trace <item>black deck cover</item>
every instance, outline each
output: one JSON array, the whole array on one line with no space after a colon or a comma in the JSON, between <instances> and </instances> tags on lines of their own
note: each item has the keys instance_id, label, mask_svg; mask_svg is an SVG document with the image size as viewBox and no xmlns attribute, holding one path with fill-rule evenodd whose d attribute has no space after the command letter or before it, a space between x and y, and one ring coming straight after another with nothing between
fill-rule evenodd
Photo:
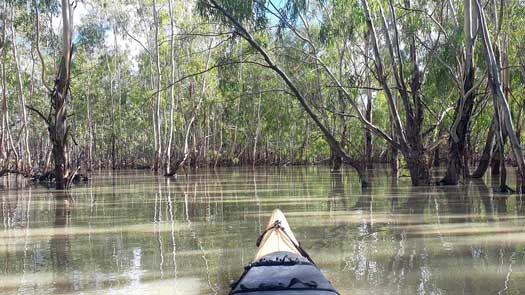
<instances>
[{"instance_id":1,"label":"black deck cover","mask_svg":"<svg viewBox=\"0 0 525 295\"><path fill-rule=\"evenodd\" d=\"M273 295L277 294L282 295L334 295L339 294L332 286L316 266L307 259L289 252L277 252L268 255L253 263L247 266L245 272L238 282L233 287L230 293L232 295Z\"/></svg>"}]
</instances>

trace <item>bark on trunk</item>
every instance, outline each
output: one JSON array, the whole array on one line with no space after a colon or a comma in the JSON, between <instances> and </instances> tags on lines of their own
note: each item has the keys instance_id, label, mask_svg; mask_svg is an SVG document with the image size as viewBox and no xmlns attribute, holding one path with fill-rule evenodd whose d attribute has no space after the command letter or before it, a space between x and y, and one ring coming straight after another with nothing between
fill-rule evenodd
<instances>
[{"instance_id":1,"label":"bark on trunk","mask_svg":"<svg viewBox=\"0 0 525 295\"><path fill-rule=\"evenodd\" d=\"M493 148L491 163L490 162L491 170L491 174L492 176L496 176L500 174L500 155L499 146L497 143L498 138L496 135L496 143Z\"/></svg>"},{"instance_id":2,"label":"bark on trunk","mask_svg":"<svg viewBox=\"0 0 525 295\"><path fill-rule=\"evenodd\" d=\"M331 168L331 172L340 172L343 164L342 159L340 156L338 156L332 152L332 155L330 160Z\"/></svg>"},{"instance_id":3,"label":"bark on trunk","mask_svg":"<svg viewBox=\"0 0 525 295\"><path fill-rule=\"evenodd\" d=\"M171 174L171 146L173 141L174 125L175 93L175 83L174 85L175 77L175 21L173 13L173 0L169 0L168 4L170 23L170 80L170 103L169 126L169 130L168 141L166 147L166 155L165 174Z\"/></svg>"},{"instance_id":4,"label":"bark on trunk","mask_svg":"<svg viewBox=\"0 0 525 295\"><path fill-rule=\"evenodd\" d=\"M88 171L92 171L93 161L93 127L91 111L91 87L90 83L91 79L91 75L89 75L88 78L88 87L86 100L87 112L87 123L88 135L87 164L87 169Z\"/></svg>"},{"instance_id":5,"label":"bark on trunk","mask_svg":"<svg viewBox=\"0 0 525 295\"><path fill-rule=\"evenodd\" d=\"M373 100L371 86L371 74L369 70L366 79L366 87L367 85L366 96L367 97L366 106L365 117L367 121L372 123L372 106ZM373 168L372 157L373 151L372 140L372 136L371 131L367 128L365 128L365 148L366 164L367 168ZM369 60L368 56L370 51L369 49L370 37L368 32L365 37L365 64L367 65L369 64Z\"/></svg>"},{"instance_id":6,"label":"bark on trunk","mask_svg":"<svg viewBox=\"0 0 525 295\"><path fill-rule=\"evenodd\" d=\"M365 128L365 144L366 164L367 168L372 168L373 166L373 153L372 136L371 131L367 128ZM369 88L367 91L367 103L366 108L365 117L367 121L372 122L372 92Z\"/></svg>"},{"instance_id":7,"label":"bark on trunk","mask_svg":"<svg viewBox=\"0 0 525 295\"><path fill-rule=\"evenodd\" d=\"M14 24L14 4L12 4L11 9L11 32L12 50L16 73L16 83L18 95L20 115L21 122L20 131L21 155L20 153L21 166L21 170L25 172L30 172L31 168L31 156L29 148L29 138L27 114L26 110L25 101L25 97L22 83L23 84L20 67L16 43L16 34Z\"/></svg>"},{"instance_id":8,"label":"bark on trunk","mask_svg":"<svg viewBox=\"0 0 525 295\"><path fill-rule=\"evenodd\" d=\"M400 42L396 19L395 8L391 0L389 3L394 33L394 43L392 40L388 24L381 7L379 7L380 15L385 38L386 44L390 58L390 65L395 81L396 87L395 91L399 93L405 115L405 127L401 121L400 113L394 99L394 95L387 78L382 57L380 51L376 32L374 24L372 20L372 14L367 0L362 0L362 5L365 11L365 19L371 39L372 48L375 56L376 76L380 83L385 93L389 107L390 114L392 119L394 132L399 142L393 140L389 140L391 145L395 145L400 150L404 157L411 175L412 184L416 186L431 184L430 171L426 161L421 130L424 117L424 108L421 99L420 91L422 83L422 76L416 54L415 37L413 33L407 35L407 42L410 47L409 57L412 67L412 79L409 81L405 81L405 72L400 47ZM407 8L410 8L410 3L407 1L403 2ZM410 91L407 85L410 84Z\"/></svg>"},{"instance_id":9,"label":"bark on trunk","mask_svg":"<svg viewBox=\"0 0 525 295\"><path fill-rule=\"evenodd\" d=\"M457 185L461 177L465 178L469 176L467 157L468 153L467 149L468 145L467 138L475 97L474 85L475 79L474 57L476 38L478 30L478 22L479 14L476 6L473 0L464 0L464 29L465 47L464 54L465 58L463 87L455 110L454 122L450 131L449 144L449 158L447 164L447 170L445 176L439 183L449 185Z\"/></svg>"},{"instance_id":10,"label":"bark on trunk","mask_svg":"<svg viewBox=\"0 0 525 295\"><path fill-rule=\"evenodd\" d=\"M432 162L432 166L435 167L439 167L441 163L441 159L440 155L441 151L439 145L435 150L433 154Z\"/></svg>"},{"instance_id":11,"label":"bark on trunk","mask_svg":"<svg viewBox=\"0 0 525 295\"><path fill-rule=\"evenodd\" d=\"M474 178L479 178L483 177L487 170L489 166L492 155L493 145L494 147L495 126L495 122L494 119L489 130L482 154L481 158L480 158L478 166L476 170L472 175L471 177Z\"/></svg>"},{"instance_id":12,"label":"bark on trunk","mask_svg":"<svg viewBox=\"0 0 525 295\"><path fill-rule=\"evenodd\" d=\"M409 157L405 157L410 174L411 180L412 185L417 186L429 185L431 177L429 168L424 155L423 151L418 152L413 155Z\"/></svg>"},{"instance_id":13,"label":"bark on trunk","mask_svg":"<svg viewBox=\"0 0 525 295\"><path fill-rule=\"evenodd\" d=\"M467 70L467 74L465 79L463 88L465 93L469 93L467 95L459 100L456 107L456 113L455 117L458 123L452 127L451 133L456 133L449 136L449 158L447 164L447 170L445 176L440 182L446 185L457 185L462 176L465 178L469 176L469 172L467 168L468 164L464 161L467 151L467 141L466 139L470 123L470 119L473 109L475 96L474 91L470 91L474 85L475 75L475 70L472 63L471 63Z\"/></svg>"},{"instance_id":14,"label":"bark on trunk","mask_svg":"<svg viewBox=\"0 0 525 295\"><path fill-rule=\"evenodd\" d=\"M397 179L399 176L399 150L394 145L390 145L390 167L393 179ZM393 121L395 119L390 116L390 120L391 136L393 140L398 141L399 139L395 131L395 127ZM396 92L393 93L393 97L394 105L398 108L399 106L399 100Z\"/></svg>"},{"instance_id":15,"label":"bark on trunk","mask_svg":"<svg viewBox=\"0 0 525 295\"><path fill-rule=\"evenodd\" d=\"M49 129L50 137L53 147L52 151L55 165L56 189L65 189L68 175L67 140L68 132L69 128L67 122L67 114L70 97L69 84L70 86L70 69L72 53L73 8L68 0L62 0L62 16L63 38L63 48L60 68L57 77L54 90L52 94L54 116L51 120L52 123Z\"/></svg>"},{"instance_id":16,"label":"bark on trunk","mask_svg":"<svg viewBox=\"0 0 525 295\"><path fill-rule=\"evenodd\" d=\"M156 5L156 0L153 0L153 15L154 19L155 39L155 58L156 82L155 86L156 92L156 101L155 106L154 117L156 122L155 126L157 135L156 138L157 141L156 146L153 169L156 174L161 166L162 156L162 145L161 122L161 114L160 110L161 106L161 86L162 74L160 64L160 53L159 34L159 30L160 22L158 13Z\"/></svg>"},{"instance_id":17,"label":"bark on trunk","mask_svg":"<svg viewBox=\"0 0 525 295\"><path fill-rule=\"evenodd\" d=\"M491 90L494 96L494 101L495 113L499 115L498 109L501 110L501 120L498 121L502 123L501 129L504 128L509 138L514 157L518 166L518 176L521 184L518 190L522 190L525 184L524 180L525 174L524 175L525 163L523 158L522 149L516 136L511 114L507 100L507 99L503 90L500 73L500 66L495 57L482 5L481 5L479 0L476 0L476 2L480 16L480 23L482 31L485 50L489 60L490 71L489 78ZM504 153L502 139L501 137L500 144L501 152ZM504 158L502 157L500 162L504 163ZM504 185L501 182L500 185ZM500 136L502 137L501 131Z\"/></svg>"},{"instance_id":18,"label":"bark on trunk","mask_svg":"<svg viewBox=\"0 0 525 295\"><path fill-rule=\"evenodd\" d=\"M110 89L111 111L110 115L111 123L111 166L113 170L116 169L115 156L115 139L116 135L115 126L115 106L114 83L114 76L111 69L108 53L106 52L105 56L107 69L109 78L110 85Z\"/></svg>"},{"instance_id":19,"label":"bark on trunk","mask_svg":"<svg viewBox=\"0 0 525 295\"><path fill-rule=\"evenodd\" d=\"M8 132L9 128L8 119L8 110L7 106L8 104L7 93L6 72L5 68L7 59L5 41L1 48L2 54L1 53L2 59L0 62L1 68L2 100L2 118L0 140L0 155L3 160L3 168L8 168L9 159L8 158ZM7 1L3 1L2 14L3 15L2 22L2 40L6 40L6 21L7 15L6 11L7 5Z\"/></svg>"}]
</instances>

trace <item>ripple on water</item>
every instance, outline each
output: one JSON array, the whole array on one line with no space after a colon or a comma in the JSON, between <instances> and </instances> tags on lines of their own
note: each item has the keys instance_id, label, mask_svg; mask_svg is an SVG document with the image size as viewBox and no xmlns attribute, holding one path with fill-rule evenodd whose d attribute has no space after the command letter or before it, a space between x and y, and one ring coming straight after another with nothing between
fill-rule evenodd
<instances>
[{"instance_id":1,"label":"ripple on water","mask_svg":"<svg viewBox=\"0 0 525 295\"><path fill-rule=\"evenodd\" d=\"M263 231L272 210L277 206L284 211L295 234L326 275L343 294L475 294L518 293L525 289L525 207L520 198L496 196L484 182L473 182L459 187L410 187L405 177L394 184L387 170L371 170L372 188L363 192L353 171L333 175L326 167L297 167L281 168L263 167L254 169L237 168L201 169L197 174L170 180L140 171L101 172L92 176L89 185L73 189L70 193L60 193L36 187L5 189L0 195L0 294L227 294L230 283L238 278L246 264L255 256L255 239Z\"/></svg>"}]
</instances>

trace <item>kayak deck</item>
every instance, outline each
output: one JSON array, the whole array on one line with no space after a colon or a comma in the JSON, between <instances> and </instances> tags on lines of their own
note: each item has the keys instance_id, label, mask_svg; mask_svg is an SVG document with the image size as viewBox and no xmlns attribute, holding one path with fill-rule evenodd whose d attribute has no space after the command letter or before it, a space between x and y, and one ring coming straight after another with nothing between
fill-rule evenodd
<instances>
[{"instance_id":1,"label":"kayak deck","mask_svg":"<svg viewBox=\"0 0 525 295\"><path fill-rule=\"evenodd\" d=\"M296 246L299 244L290 228L285 216L281 210L275 209L270 217L265 234L264 232L260 241L254 261L256 261L271 253L284 251L293 253L297 255L301 255ZM276 223L278 223L280 227L275 227Z\"/></svg>"},{"instance_id":2,"label":"kayak deck","mask_svg":"<svg viewBox=\"0 0 525 295\"><path fill-rule=\"evenodd\" d=\"M321 272L305 251L300 247L298 242L290 228L288 223L284 215L279 209L275 209L272 214L267 227L257 242L258 247L254 262L245 267L245 270L240 279L233 285L230 294L241 295L335 295L339 294Z\"/></svg>"}]
</instances>

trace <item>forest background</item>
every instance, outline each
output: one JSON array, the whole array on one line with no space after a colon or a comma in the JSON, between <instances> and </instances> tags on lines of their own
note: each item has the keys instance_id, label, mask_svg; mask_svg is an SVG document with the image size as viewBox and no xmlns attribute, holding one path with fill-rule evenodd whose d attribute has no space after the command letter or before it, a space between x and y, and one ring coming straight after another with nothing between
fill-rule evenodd
<instances>
[{"instance_id":1,"label":"forest background","mask_svg":"<svg viewBox=\"0 0 525 295\"><path fill-rule=\"evenodd\" d=\"M329 163L336 172L346 163L358 172L363 186L368 186L366 170L378 163L388 163L395 174L409 175L413 185L443 184L454 185L470 177L481 178L491 165L491 175L499 177L499 189L507 192L506 171L508 165L518 170L518 191L523 184L524 165L521 147L523 137L525 81L525 2L518 0L465 0L461 1L389 0L207 0L97 1L5 0L0 7L1 104L0 175L17 174L37 178L51 171L57 188L67 188L77 173L94 169L146 168L170 176L193 167L235 165L288 165ZM435 180L430 170L441 166L442 175Z\"/></svg>"}]
</instances>

